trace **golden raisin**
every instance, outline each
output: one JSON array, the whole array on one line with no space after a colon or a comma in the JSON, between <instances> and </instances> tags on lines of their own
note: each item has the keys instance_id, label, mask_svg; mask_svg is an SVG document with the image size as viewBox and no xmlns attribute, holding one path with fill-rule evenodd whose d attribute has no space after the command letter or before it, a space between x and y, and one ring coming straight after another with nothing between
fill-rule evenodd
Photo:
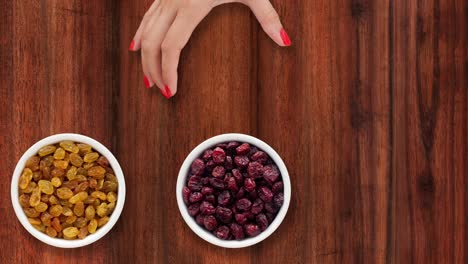
<instances>
[{"instance_id":1,"label":"golden raisin","mask_svg":"<svg viewBox=\"0 0 468 264\"><path fill-rule=\"evenodd\" d=\"M108 211L109 213L113 211L115 208L116 202L111 202L107 204Z\"/></svg>"},{"instance_id":2,"label":"golden raisin","mask_svg":"<svg viewBox=\"0 0 468 264\"><path fill-rule=\"evenodd\" d=\"M41 213L46 211L48 209L48 205L46 203L42 202L41 202L36 206L35 207L35 208L37 212L41 212Z\"/></svg>"},{"instance_id":3,"label":"golden raisin","mask_svg":"<svg viewBox=\"0 0 468 264\"><path fill-rule=\"evenodd\" d=\"M55 205L51 207L50 206L49 212L52 216L57 217L61 215L63 211L63 207L60 205Z\"/></svg>"},{"instance_id":4,"label":"golden raisin","mask_svg":"<svg viewBox=\"0 0 468 264\"><path fill-rule=\"evenodd\" d=\"M54 177L61 177L65 174L65 170L61 168L54 168L50 173L51 176Z\"/></svg>"},{"instance_id":5,"label":"golden raisin","mask_svg":"<svg viewBox=\"0 0 468 264\"><path fill-rule=\"evenodd\" d=\"M95 208L91 205L89 205L86 207L85 214L86 219L90 220L94 218L95 216Z\"/></svg>"},{"instance_id":6,"label":"golden raisin","mask_svg":"<svg viewBox=\"0 0 468 264\"><path fill-rule=\"evenodd\" d=\"M105 181L102 188L102 191L107 192L116 192L117 190L117 183L108 181Z\"/></svg>"},{"instance_id":7,"label":"golden raisin","mask_svg":"<svg viewBox=\"0 0 468 264\"><path fill-rule=\"evenodd\" d=\"M76 188L77 184L78 186L78 182L76 181L66 181L62 183L62 188L65 187L69 189L73 189Z\"/></svg>"},{"instance_id":8,"label":"golden raisin","mask_svg":"<svg viewBox=\"0 0 468 264\"><path fill-rule=\"evenodd\" d=\"M70 203L75 204L80 201L84 201L88 196L88 193L86 192L80 192L76 194L69 199L69 201Z\"/></svg>"},{"instance_id":9,"label":"golden raisin","mask_svg":"<svg viewBox=\"0 0 468 264\"><path fill-rule=\"evenodd\" d=\"M42 172L41 178L37 179L38 180L42 178L47 179L49 179L51 176L51 171L50 167L43 167L45 168L41 169L41 174Z\"/></svg>"},{"instance_id":10,"label":"golden raisin","mask_svg":"<svg viewBox=\"0 0 468 264\"><path fill-rule=\"evenodd\" d=\"M54 218L53 218L51 222L51 226L58 232L62 231L62 226L59 219L56 217Z\"/></svg>"},{"instance_id":11,"label":"golden raisin","mask_svg":"<svg viewBox=\"0 0 468 264\"><path fill-rule=\"evenodd\" d=\"M43 172L41 171L34 171L33 174L33 179L34 181L38 181L42 179L43 177Z\"/></svg>"},{"instance_id":12,"label":"golden raisin","mask_svg":"<svg viewBox=\"0 0 468 264\"><path fill-rule=\"evenodd\" d=\"M28 220L31 224L36 225L41 225L41 221L39 219L35 218L28 218Z\"/></svg>"},{"instance_id":13,"label":"golden raisin","mask_svg":"<svg viewBox=\"0 0 468 264\"><path fill-rule=\"evenodd\" d=\"M82 216L84 214L85 206L84 208L84 203L82 201L78 201L75 205L73 211L74 212L76 216Z\"/></svg>"},{"instance_id":14,"label":"golden raisin","mask_svg":"<svg viewBox=\"0 0 468 264\"><path fill-rule=\"evenodd\" d=\"M73 224L75 227L80 228L86 226L87 222L87 219L83 217L79 217Z\"/></svg>"},{"instance_id":15,"label":"golden raisin","mask_svg":"<svg viewBox=\"0 0 468 264\"><path fill-rule=\"evenodd\" d=\"M46 228L46 234L51 237L56 237L57 235L57 231L53 228L49 226L49 227Z\"/></svg>"},{"instance_id":16,"label":"golden raisin","mask_svg":"<svg viewBox=\"0 0 468 264\"><path fill-rule=\"evenodd\" d=\"M117 177L114 175L110 173L106 173L106 175L105 180L108 181L117 183L118 181L117 182Z\"/></svg>"},{"instance_id":17,"label":"golden raisin","mask_svg":"<svg viewBox=\"0 0 468 264\"><path fill-rule=\"evenodd\" d=\"M39 188L43 193L48 194L53 194L54 190L54 188L51 182L47 180L40 180L38 183Z\"/></svg>"},{"instance_id":18,"label":"golden raisin","mask_svg":"<svg viewBox=\"0 0 468 264\"><path fill-rule=\"evenodd\" d=\"M97 228L98 222L95 218L91 219L89 223L87 228L89 233L93 234L94 233L95 233Z\"/></svg>"},{"instance_id":19,"label":"golden raisin","mask_svg":"<svg viewBox=\"0 0 468 264\"><path fill-rule=\"evenodd\" d=\"M42 194L44 195L41 195L41 202L48 203L51 195L46 194Z\"/></svg>"},{"instance_id":20,"label":"golden raisin","mask_svg":"<svg viewBox=\"0 0 468 264\"><path fill-rule=\"evenodd\" d=\"M107 158L103 157L105 156L100 156L97 161L97 163L101 166L105 167L109 166L109 162L108 162Z\"/></svg>"},{"instance_id":21,"label":"golden raisin","mask_svg":"<svg viewBox=\"0 0 468 264\"><path fill-rule=\"evenodd\" d=\"M98 198L103 201L107 199L107 195L103 192L99 191L95 191L91 193L91 196L95 198Z\"/></svg>"},{"instance_id":22,"label":"golden raisin","mask_svg":"<svg viewBox=\"0 0 468 264\"><path fill-rule=\"evenodd\" d=\"M77 145L72 141L63 141L59 143L60 147L61 147L65 150L69 152L76 153L80 152L79 151L79 149Z\"/></svg>"},{"instance_id":23,"label":"golden raisin","mask_svg":"<svg viewBox=\"0 0 468 264\"><path fill-rule=\"evenodd\" d=\"M61 199L69 199L73 196L73 192L70 188L66 187L62 187L57 189L57 196Z\"/></svg>"},{"instance_id":24,"label":"golden raisin","mask_svg":"<svg viewBox=\"0 0 468 264\"><path fill-rule=\"evenodd\" d=\"M59 160L63 160L65 157L65 153L66 153L64 149L62 148L57 148L55 151L54 156L53 154L54 159Z\"/></svg>"},{"instance_id":25,"label":"golden raisin","mask_svg":"<svg viewBox=\"0 0 468 264\"><path fill-rule=\"evenodd\" d=\"M49 203L52 205L58 204L59 202L57 198L58 197L56 197L53 195L52 194L49 198Z\"/></svg>"},{"instance_id":26,"label":"golden raisin","mask_svg":"<svg viewBox=\"0 0 468 264\"><path fill-rule=\"evenodd\" d=\"M68 217L73 215L73 211L68 207L67 206L63 206L63 210L62 214L66 216L68 216Z\"/></svg>"},{"instance_id":27,"label":"golden raisin","mask_svg":"<svg viewBox=\"0 0 468 264\"><path fill-rule=\"evenodd\" d=\"M98 206L97 205L96 211L97 215L101 217L103 217L107 215L108 215L109 211L106 203L104 202L102 203Z\"/></svg>"},{"instance_id":28,"label":"golden raisin","mask_svg":"<svg viewBox=\"0 0 468 264\"><path fill-rule=\"evenodd\" d=\"M79 231L78 228L74 227L68 227L63 230L64 239L65 238L71 239L74 238L78 235Z\"/></svg>"},{"instance_id":29,"label":"golden raisin","mask_svg":"<svg viewBox=\"0 0 468 264\"><path fill-rule=\"evenodd\" d=\"M37 184L35 182L31 181L26 188L27 189L22 190L23 193L30 193L36 188Z\"/></svg>"},{"instance_id":30,"label":"golden raisin","mask_svg":"<svg viewBox=\"0 0 468 264\"><path fill-rule=\"evenodd\" d=\"M60 187L62 183L63 182L59 179L61 178L56 177L53 177L51 180L52 185L57 188L58 187Z\"/></svg>"},{"instance_id":31,"label":"golden raisin","mask_svg":"<svg viewBox=\"0 0 468 264\"><path fill-rule=\"evenodd\" d=\"M51 154L55 152L56 148L55 146L49 145L50 146L46 146L42 148L38 151L38 155L41 157L43 157Z\"/></svg>"},{"instance_id":32,"label":"golden raisin","mask_svg":"<svg viewBox=\"0 0 468 264\"><path fill-rule=\"evenodd\" d=\"M89 195L83 202L86 204L93 204L95 201L97 199Z\"/></svg>"},{"instance_id":33,"label":"golden raisin","mask_svg":"<svg viewBox=\"0 0 468 264\"><path fill-rule=\"evenodd\" d=\"M83 161L89 163L96 161L99 157L99 154L95 152L91 152L89 153L88 153L84 156Z\"/></svg>"},{"instance_id":34,"label":"golden raisin","mask_svg":"<svg viewBox=\"0 0 468 264\"><path fill-rule=\"evenodd\" d=\"M66 223L71 224L72 224L77 220L77 216L73 215L69 216L68 216L66 220Z\"/></svg>"},{"instance_id":35,"label":"golden raisin","mask_svg":"<svg viewBox=\"0 0 468 264\"><path fill-rule=\"evenodd\" d=\"M101 190L103 187L104 179L101 179L97 181L96 191L97 190Z\"/></svg>"},{"instance_id":36,"label":"golden raisin","mask_svg":"<svg viewBox=\"0 0 468 264\"><path fill-rule=\"evenodd\" d=\"M51 215L46 211L41 214L40 218L42 222L45 226L49 226L51 225L52 215Z\"/></svg>"},{"instance_id":37,"label":"golden raisin","mask_svg":"<svg viewBox=\"0 0 468 264\"><path fill-rule=\"evenodd\" d=\"M88 231L86 226L84 226L80 228L78 236L79 239L83 239L88 235Z\"/></svg>"},{"instance_id":38,"label":"golden raisin","mask_svg":"<svg viewBox=\"0 0 468 264\"><path fill-rule=\"evenodd\" d=\"M32 171L36 171L40 169L39 168L40 158L37 156L33 156L27 160L25 164L25 167L31 169Z\"/></svg>"},{"instance_id":39,"label":"golden raisin","mask_svg":"<svg viewBox=\"0 0 468 264\"><path fill-rule=\"evenodd\" d=\"M92 178L88 181L89 183L89 187L93 189L96 189L97 185L97 180L93 178Z\"/></svg>"},{"instance_id":40,"label":"golden raisin","mask_svg":"<svg viewBox=\"0 0 468 264\"><path fill-rule=\"evenodd\" d=\"M77 170L77 174L85 176L88 176L87 171L88 170L82 167L79 167Z\"/></svg>"},{"instance_id":41,"label":"golden raisin","mask_svg":"<svg viewBox=\"0 0 468 264\"><path fill-rule=\"evenodd\" d=\"M85 182L81 182L75 189L75 192L79 193L77 192L87 191L88 187L89 187L89 183L87 181L83 181Z\"/></svg>"},{"instance_id":42,"label":"golden raisin","mask_svg":"<svg viewBox=\"0 0 468 264\"><path fill-rule=\"evenodd\" d=\"M57 160L55 161L54 162L54 167L59 168L64 170L68 168L68 166L69 162L64 160Z\"/></svg>"},{"instance_id":43,"label":"golden raisin","mask_svg":"<svg viewBox=\"0 0 468 264\"><path fill-rule=\"evenodd\" d=\"M33 176L33 173L31 169L27 168L25 168L22 173L20 177L19 186L20 189L26 189L30 182Z\"/></svg>"},{"instance_id":44,"label":"golden raisin","mask_svg":"<svg viewBox=\"0 0 468 264\"><path fill-rule=\"evenodd\" d=\"M41 191L40 191L39 187L36 187L32 192L32 193L30 197L30 206L33 207L37 206L40 203L41 199L41 194L40 196Z\"/></svg>"},{"instance_id":45,"label":"golden raisin","mask_svg":"<svg viewBox=\"0 0 468 264\"><path fill-rule=\"evenodd\" d=\"M29 203L30 196L26 194L22 194L21 196L20 194L19 201L20 205L24 208L26 208L30 206Z\"/></svg>"},{"instance_id":46,"label":"golden raisin","mask_svg":"<svg viewBox=\"0 0 468 264\"><path fill-rule=\"evenodd\" d=\"M98 227L100 227L104 225L109 221L109 217L107 216L103 217L98 220Z\"/></svg>"},{"instance_id":47,"label":"golden raisin","mask_svg":"<svg viewBox=\"0 0 468 264\"><path fill-rule=\"evenodd\" d=\"M46 228L45 226L41 224L39 225L32 224L33 227L37 229L37 230L41 232L45 232Z\"/></svg>"},{"instance_id":48,"label":"golden raisin","mask_svg":"<svg viewBox=\"0 0 468 264\"><path fill-rule=\"evenodd\" d=\"M38 212L33 208L24 208L23 210L26 216L32 218L38 217L41 214Z\"/></svg>"},{"instance_id":49,"label":"golden raisin","mask_svg":"<svg viewBox=\"0 0 468 264\"><path fill-rule=\"evenodd\" d=\"M90 168L95 166L95 163L93 162L91 163L85 163L83 166L84 169L89 170Z\"/></svg>"},{"instance_id":50,"label":"golden raisin","mask_svg":"<svg viewBox=\"0 0 468 264\"><path fill-rule=\"evenodd\" d=\"M66 178L67 177L69 181L74 180L77 174L77 167L73 166L72 166L67 170L66 174Z\"/></svg>"},{"instance_id":51,"label":"golden raisin","mask_svg":"<svg viewBox=\"0 0 468 264\"><path fill-rule=\"evenodd\" d=\"M89 176L93 177L97 179L101 179L103 178L106 171L103 167L99 166L95 166L88 169L88 176Z\"/></svg>"},{"instance_id":52,"label":"golden raisin","mask_svg":"<svg viewBox=\"0 0 468 264\"><path fill-rule=\"evenodd\" d=\"M79 154L72 153L71 155L70 153L69 159L70 157L70 161L74 166L78 167L82 166L83 162L83 160Z\"/></svg>"},{"instance_id":53,"label":"golden raisin","mask_svg":"<svg viewBox=\"0 0 468 264\"><path fill-rule=\"evenodd\" d=\"M78 182L80 182L87 181L87 177L83 175L77 175L74 180Z\"/></svg>"},{"instance_id":54,"label":"golden raisin","mask_svg":"<svg viewBox=\"0 0 468 264\"><path fill-rule=\"evenodd\" d=\"M111 202L115 202L117 201L117 197L116 193L112 192L109 192L107 195L107 201Z\"/></svg>"},{"instance_id":55,"label":"golden raisin","mask_svg":"<svg viewBox=\"0 0 468 264\"><path fill-rule=\"evenodd\" d=\"M77 145L79 149L79 153L80 155L84 155L92 151L92 147L89 145L82 143L78 143Z\"/></svg>"}]
</instances>

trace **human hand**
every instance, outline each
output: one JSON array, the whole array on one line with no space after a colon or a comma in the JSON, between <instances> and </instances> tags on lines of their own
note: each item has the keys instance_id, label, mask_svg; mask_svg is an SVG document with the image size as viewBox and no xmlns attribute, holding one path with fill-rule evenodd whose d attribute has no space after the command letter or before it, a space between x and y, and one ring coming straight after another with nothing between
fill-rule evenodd
<instances>
[{"instance_id":1,"label":"human hand","mask_svg":"<svg viewBox=\"0 0 468 264\"><path fill-rule=\"evenodd\" d=\"M144 75L144 81L147 88L157 85L165 97L169 99L177 92L177 70L181 51L187 43L191 35L196 27L206 15L215 7L222 4L236 2L242 3L250 7L264 30L270 37L274 41L281 46L290 46L291 42L280 21L278 14L268 0L155 0L144 16L140 25L130 45L129 50L134 51L141 50L142 64Z\"/></svg>"}]
</instances>

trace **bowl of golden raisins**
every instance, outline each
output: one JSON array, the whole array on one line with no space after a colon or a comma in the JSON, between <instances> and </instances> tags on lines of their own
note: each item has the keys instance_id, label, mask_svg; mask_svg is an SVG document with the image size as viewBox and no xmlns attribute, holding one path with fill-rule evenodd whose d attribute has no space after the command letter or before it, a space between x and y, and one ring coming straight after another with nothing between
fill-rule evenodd
<instances>
[{"instance_id":1,"label":"bowl of golden raisins","mask_svg":"<svg viewBox=\"0 0 468 264\"><path fill-rule=\"evenodd\" d=\"M41 140L28 149L18 162L12 178L11 189L11 197L14 210L19 220L28 232L41 241L50 245L63 248L75 248L91 244L103 237L116 223L123 209L126 189L123 172L118 162L111 152L103 145L94 139L78 134L57 134Z\"/></svg>"}]
</instances>

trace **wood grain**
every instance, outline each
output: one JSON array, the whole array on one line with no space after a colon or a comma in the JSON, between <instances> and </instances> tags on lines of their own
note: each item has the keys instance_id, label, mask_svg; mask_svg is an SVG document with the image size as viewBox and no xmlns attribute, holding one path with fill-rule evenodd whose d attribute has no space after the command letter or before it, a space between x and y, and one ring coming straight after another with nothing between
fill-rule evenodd
<instances>
[{"instance_id":1,"label":"wood grain","mask_svg":"<svg viewBox=\"0 0 468 264\"><path fill-rule=\"evenodd\" d=\"M263 32L247 7L235 4L219 6L200 24L183 52L179 69L179 92L168 101L155 89L144 89L140 53L128 53L127 47L150 1L0 0L0 151L0 174L3 180L0 184L1 246L0 263L77 263L85 260L94 263L468 263L468 137L467 2L460 0L404 0L272 1L294 43L290 48L278 48ZM128 194L124 210L118 223L105 238L86 248L66 250L49 247L33 238L16 220L9 197L10 178L16 162L28 147L43 137L60 132L84 133L100 141L113 150L125 173ZM239 132L253 135L269 143L283 157L291 176L293 194L289 212L281 227L266 241L250 248L233 250L218 248L197 237L181 218L176 205L174 190L179 167L190 150L206 138L226 132Z\"/></svg>"}]
</instances>

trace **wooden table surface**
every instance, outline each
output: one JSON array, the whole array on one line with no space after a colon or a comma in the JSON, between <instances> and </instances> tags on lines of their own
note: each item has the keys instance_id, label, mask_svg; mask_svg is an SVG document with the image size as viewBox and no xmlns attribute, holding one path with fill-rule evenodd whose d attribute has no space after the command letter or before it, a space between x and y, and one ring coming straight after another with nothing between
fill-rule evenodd
<instances>
[{"instance_id":1,"label":"wooden table surface","mask_svg":"<svg viewBox=\"0 0 468 264\"><path fill-rule=\"evenodd\" d=\"M79 263L83 261L101 263L468 263L468 135L467 2L463 0L380 0L321 0L273 1L294 44L289 48L280 48L267 38L248 9L238 4L219 6L201 23L183 52L179 69L179 93L168 101L155 89L144 89L139 54L127 52L127 47L150 1L20 0L0 0L0 192L0 262L5 263ZM115 154L126 174L127 198L120 220L109 234L93 245L77 249L58 249L43 244L30 235L16 219L10 202L10 180L15 164L27 148L41 138L60 132L82 133L101 141ZM290 209L281 227L264 242L246 249L223 249L203 241L190 230L178 212L174 191L179 167L192 148L205 139L225 132L240 132L255 136L269 143L283 158L289 169L293 191Z\"/></svg>"}]
</instances>

